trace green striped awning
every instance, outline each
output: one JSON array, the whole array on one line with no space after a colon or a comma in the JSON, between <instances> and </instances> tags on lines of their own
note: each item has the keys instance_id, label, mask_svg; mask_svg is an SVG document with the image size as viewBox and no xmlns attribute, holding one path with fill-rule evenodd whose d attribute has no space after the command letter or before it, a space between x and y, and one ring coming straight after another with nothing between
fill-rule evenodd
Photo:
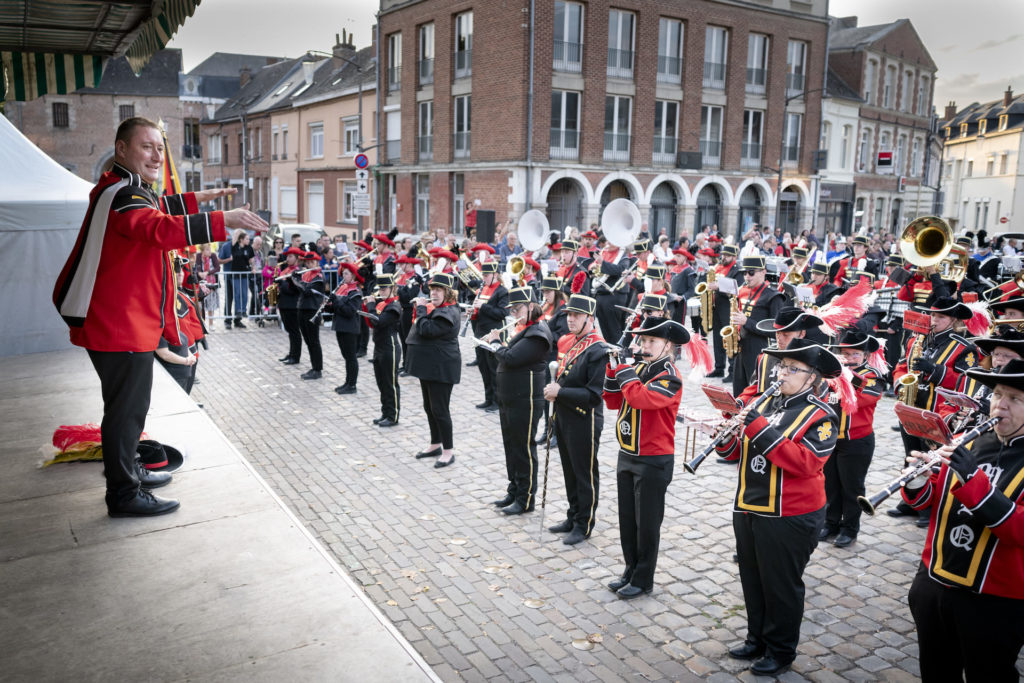
<instances>
[{"instance_id":1,"label":"green striped awning","mask_svg":"<svg viewBox=\"0 0 1024 683\"><path fill-rule=\"evenodd\" d=\"M123 0L77 0L72 3L61 0L4 0L0 5L0 65L3 69L0 84L0 100L27 101L46 94L64 94L83 87L94 87L99 83L107 58L125 54L132 69L138 74L154 53L163 48L182 24L193 14L201 0L138 0L130 3Z\"/></svg>"}]
</instances>

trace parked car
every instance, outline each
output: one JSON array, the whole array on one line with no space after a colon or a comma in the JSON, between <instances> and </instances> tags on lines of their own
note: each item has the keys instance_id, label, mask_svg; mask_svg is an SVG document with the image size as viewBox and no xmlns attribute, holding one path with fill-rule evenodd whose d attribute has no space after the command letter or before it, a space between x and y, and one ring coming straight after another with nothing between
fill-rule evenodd
<instances>
[{"instance_id":1,"label":"parked car","mask_svg":"<svg viewBox=\"0 0 1024 683\"><path fill-rule=\"evenodd\" d=\"M266 241L267 244L273 244L273 241L278 238L283 238L286 247L290 244L291 236L297 233L301 235L301 243L306 244L312 242L316 242L319 238L326 235L324 229L319 225L311 223L297 223L293 224L285 223L283 224L280 223L270 226L269 237Z\"/></svg>"}]
</instances>

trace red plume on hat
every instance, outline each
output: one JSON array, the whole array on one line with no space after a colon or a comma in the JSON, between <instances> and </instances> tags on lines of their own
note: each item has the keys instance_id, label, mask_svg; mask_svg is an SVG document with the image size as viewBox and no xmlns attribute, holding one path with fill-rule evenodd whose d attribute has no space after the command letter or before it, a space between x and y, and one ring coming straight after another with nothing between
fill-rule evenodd
<instances>
[{"instance_id":1,"label":"red plume on hat","mask_svg":"<svg viewBox=\"0 0 1024 683\"><path fill-rule=\"evenodd\" d=\"M865 363L881 375L886 375L889 371L889 366L885 358L885 347L886 341L875 338L879 343L879 347L871 354Z\"/></svg>"},{"instance_id":2,"label":"red plume on hat","mask_svg":"<svg viewBox=\"0 0 1024 683\"><path fill-rule=\"evenodd\" d=\"M874 291L870 284L863 282L848 290L828 304L818 310L816 315L824 321L818 328L824 333L830 336L837 336L841 329L850 325L859 319L871 303L874 297Z\"/></svg>"},{"instance_id":3,"label":"red plume on hat","mask_svg":"<svg viewBox=\"0 0 1024 683\"><path fill-rule=\"evenodd\" d=\"M851 414L856 410L857 404L857 398L855 390L852 384L852 372L849 368L844 366L841 374L833 378L826 378L825 380L832 392L838 396L840 405L847 414Z\"/></svg>"},{"instance_id":4,"label":"red plume on hat","mask_svg":"<svg viewBox=\"0 0 1024 683\"><path fill-rule=\"evenodd\" d=\"M574 294L578 294L582 290L586 277L586 273L580 270L573 278L571 285L571 292Z\"/></svg>"},{"instance_id":5,"label":"red plume on hat","mask_svg":"<svg viewBox=\"0 0 1024 683\"><path fill-rule=\"evenodd\" d=\"M986 302L976 301L971 303L965 304L972 310L972 317L966 321L967 330L974 336L982 336L987 335L992 323L991 316Z\"/></svg>"},{"instance_id":6,"label":"red plume on hat","mask_svg":"<svg viewBox=\"0 0 1024 683\"><path fill-rule=\"evenodd\" d=\"M56 463L79 461L91 461L102 460L101 432L100 425L92 423L77 425L61 425L55 431L52 438L52 444L58 452L53 458L43 463L43 468ZM144 440L147 436L144 432L141 436Z\"/></svg>"},{"instance_id":7,"label":"red plume on hat","mask_svg":"<svg viewBox=\"0 0 1024 683\"><path fill-rule=\"evenodd\" d=\"M697 381L701 380L713 370L714 366L714 359L711 351L705 339L695 332L691 336L690 340L685 346L688 357L692 370L689 378Z\"/></svg>"}]
</instances>

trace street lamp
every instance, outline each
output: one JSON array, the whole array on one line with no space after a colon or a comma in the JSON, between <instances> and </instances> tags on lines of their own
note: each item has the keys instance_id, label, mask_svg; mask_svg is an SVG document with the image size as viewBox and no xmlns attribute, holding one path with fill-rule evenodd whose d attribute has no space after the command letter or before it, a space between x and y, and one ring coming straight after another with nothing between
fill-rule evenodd
<instances>
[{"instance_id":1,"label":"street lamp","mask_svg":"<svg viewBox=\"0 0 1024 683\"><path fill-rule=\"evenodd\" d=\"M780 142L780 152L778 160L777 179L777 195L775 217L775 224L772 228L781 228L781 187L783 179L783 159L785 152L785 148L787 128L787 108L789 103L794 100L816 92L823 92L825 87L808 90L803 90L785 98L782 112L783 124L783 132Z\"/></svg>"}]
</instances>

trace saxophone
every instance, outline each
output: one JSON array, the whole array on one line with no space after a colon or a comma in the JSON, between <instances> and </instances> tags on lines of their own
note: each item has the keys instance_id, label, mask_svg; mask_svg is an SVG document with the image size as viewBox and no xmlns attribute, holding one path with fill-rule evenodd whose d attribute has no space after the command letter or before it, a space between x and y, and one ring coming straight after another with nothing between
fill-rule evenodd
<instances>
[{"instance_id":1,"label":"saxophone","mask_svg":"<svg viewBox=\"0 0 1024 683\"><path fill-rule=\"evenodd\" d=\"M725 352L728 358L732 358L739 352L739 330L733 325L728 325L722 329L720 334ZM738 303L738 298L735 296L730 296L730 317L739 312Z\"/></svg>"},{"instance_id":2,"label":"saxophone","mask_svg":"<svg viewBox=\"0 0 1024 683\"><path fill-rule=\"evenodd\" d=\"M700 314L701 322L705 335L710 334L713 326L713 308L715 291L709 285L717 280L717 274L714 266L711 266L706 274L706 281L697 285L694 292L700 297Z\"/></svg>"},{"instance_id":3,"label":"saxophone","mask_svg":"<svg viewBox=\"0 0 1024 683\"><path fill-rule=\"evenodd\" d=\"M915 406L919 385L919 377L917 372L909 372L901 377L898 383L897 400L909 406ZM912 346L909 354L907 358L907 368L912 368L915 361L922 356L923 350L923 334L918 334Z\"/></svg>"}]
</instances>

